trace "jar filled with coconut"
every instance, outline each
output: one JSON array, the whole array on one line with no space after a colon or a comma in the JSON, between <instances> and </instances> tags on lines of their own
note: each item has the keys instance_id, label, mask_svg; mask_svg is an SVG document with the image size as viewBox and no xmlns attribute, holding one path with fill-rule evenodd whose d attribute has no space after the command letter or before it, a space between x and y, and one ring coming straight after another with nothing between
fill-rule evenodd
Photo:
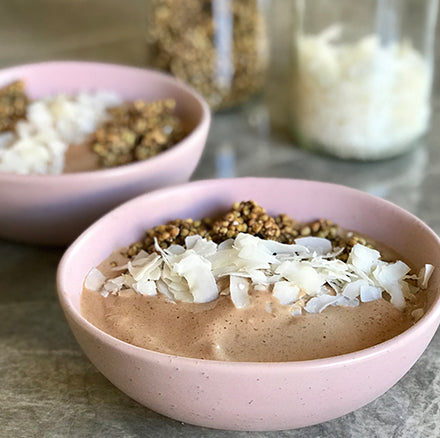
<instances>
[{"instance_id":1,"label":"jar filled with coconut","mask_svg":"<svg viewBox=\"0 0 440 438\"><path fill-rule=\"evenodd\" d=\"M345 159L374 160L395 156L414 147L428 130L431 110L431 90L433 78L433 51L438 4L438 0L366 0L362 2L352 2L348 0L296 0L289 6L293 19L293 33L291 51L291 86L289 116L290 128L295 142L301 146Z\"/></svg>"}]
</instances>

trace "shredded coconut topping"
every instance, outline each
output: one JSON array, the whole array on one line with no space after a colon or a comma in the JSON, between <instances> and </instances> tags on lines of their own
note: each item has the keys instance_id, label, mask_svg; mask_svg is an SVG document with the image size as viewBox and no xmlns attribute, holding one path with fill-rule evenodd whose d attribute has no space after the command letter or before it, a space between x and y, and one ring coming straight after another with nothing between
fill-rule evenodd
<instances>
[{"instance_id":1,"label":"shredded coconut topping","mask_svg":"<svg viewBox=\"0 0 440 438\"><path fill-rule=\"evenodd\" d=\"M249 292L252 285L257 290L268 289L282 306L289 306L291 315L300 315L303 309L310 313L319 313L329 306L343 306L356 307L361 303L381 299L383 292L389 293L391 303L401 310L406 306L406 299L411 300L420 288L426 288L434 267L428 264L416 275L409 275L410 268L402 261L390 262L382 261L380 253L361 244L354 245L346 263L338 259L339 250L333 250L330 241L316 237L299 238L291 245L265 240L241 232L236 238L225 241L218 245L199 236L186 237L185 246L175 245L163 250L156 242L157 253L148 254L143 250L127 264L126 272L115 278L106 279L100 271L93 267L85 281L85 287L91 290L98 291L105 296L115 294L124 289L131 289L140 294L152 296L162 292L170 301L202 303L213 301L219 296L217 281L223 277L229 277L229 291L222 291L221 295L229 295L235 306L240 309L249 306L251 299ZM413 285L406 280L418 281L418 286Z\"/></svg>"},{"instance_id":2,"label":"shredded coconut topping","mask_svg":"<svg viewBox=\"0 0 440 438\"><path fill-rule=\"evenodd\" d=\"M109 117L107 109L122 102L120 97L113 93L102 91L94 93L80 93L74 96L60 94L33 102L27 108L26 119L18 121L15 128L15 132L6 132L0 135L0 171L22 174L57 174L62 173L65 163L65 154L70 144L78 144L83 142L89 134L93 133L99 124L105 121Z\"/></svg>"},{"instance_id":3,"label":"shredded coconut topping","mask_svg":"<svg viewBox=\"0 0 440 438\"><path fill-rule=\"evenodd\" d=\"M347 158L380 158L402 149L409 143L426 131L428 126L430 109L430 90L432 78L431 66L423 58L422 54L407 41L384 44L376 34L368 35L357 41L350 43L343 43L343 26L336 24L315 35L301 35L298 39L298 75L296 79L297 91L294 102L298 127L304 137L319 144L332 154Z\"/></svg>"}]
</instances>

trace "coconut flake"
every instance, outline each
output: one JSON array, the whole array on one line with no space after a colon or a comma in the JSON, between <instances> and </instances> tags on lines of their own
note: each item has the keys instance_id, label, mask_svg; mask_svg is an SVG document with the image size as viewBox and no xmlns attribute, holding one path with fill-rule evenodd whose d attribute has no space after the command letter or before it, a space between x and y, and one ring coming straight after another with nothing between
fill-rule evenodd
<instances>
[{"instance_id":1,"label":"coconut flake","mask_svg":"<svg viewBox=\"0 0 440 438\"><path fill-rule=\"evenodd\" d=\"M232 248L234 243L234 239L231 238L219 243L217 247L218 251L222 251L224 250L231 249Z\"/></svg>"},{"instance_id":2,"label":"coconut flake","mask_svg":"<svg viewBox=\"0 0 440 438\"><path fill-rule=\"evenodd\" d=\"M266 269L270 268L270 263L276 263L277 261L276 257L262 244L263 240L255 236L243 233L239 233L236 238L233 246L238 252L237 256L242 264L251 269Z\"/></svg>"},{"instance_id":3,"label":"coconut flake","mask_svg":"<svg viewBox=\"0 0 440 438\"><path fill-rule=\"evenodd\" d=\"M251 269L248 271L244 270L240 271L229 270L226 274L222 274L225 275L231 276L232 275L245 278L249 278L252 282L254 284L268 283L268 279L264 271L259 270L255 269Z\"/></svg>"},{"instance_id":4,"label":"coconut flake","mask_svg":"<svg viewBox=\"0 0 440 438\"><path fill-rule=\"evenodd\" d=\"M236 308L244 308L249 306L250 300L248 295L249 287L249 281L244 278L232 275L230 277L230 295L233 302Z\"/></svg>"},{"instance_id":5,"label":"coconut flake","mask_svg":"<svg viewBox=\"0 0 440 438\"><path fill-rule=\"evenodd\" d=\"M374 286L368 285L362 285L360 289L360 300L363 302L368 302L377 300L381 298L382 298L382 289Z\"/></svg>"},{"instance_id":6,"label":"coconut flake","mask_svg":"<svg viewBox=\"0 0 440 438\"><path fill-rule=\"evenodd\" d=\"M92 268L87 275L84 284L85 288L91 291L100 291L103 287L106 278L98 269L94 268Z\"/></svg>"},{"instance_id":7,"label":"coconut flake","mask_svg":"<svg viewBox=\"0 0 440 438\"><path fill-rule=\"evenodd\" d=\"M359 301L355 298L353 299L342 295L338 295L334 296L325 294L313 298L309 300L304 308L307 312L312 313L320 313L324 310L329 306L339 306L356 307L359 305Z\"/></svg>"},{"instance_id":8,"label":"coconut flake","mask_svg":"<svg viewBox=\"0 0 440 438\"><path fill-rule=\"evenodd\" d=\"M163 262L161 256L155 253L149 254L142 250L133 260L128 262L128 270L133 277L136 281L140 281L141 279L150 280L159 280L161 273L161 266Z\"/></svg>"},{"instance_id":9,"label":"coconut flake","mask_svg":"<svg viewBox=\"0 0 440 438\"><path fill-rule=\"evenodd\" d=\"M350 271L346 263L336 259L332 260L325 259L321 256L317 257L312 257L307 263L314 268L327 282L336 280L340 281L344 281L348 282L351 281Z\"/></svg>"},{"instance_id":10,"label":"coconut flake","mask_svg":"<svg viewBox=\"0 0 440 438\"><path fill-rule=\"evenodd\" d=\"M140 281L133 284L133 289L137 292L143 295L153 296L157 295L156 281L146 280L148 281Z\"/></svg>"},{"instance_id":11,"label":"coconut flake","mask_svg":"<svg viewBox=\"0 0 440 438\"><path fill-rule=\"evenodd\" d=\"M169 256L180 255L184 253L185 252L185 248L183 246L175 244L171 245L165 250L165 251Z\"/></svg>"},{"instance_id":12,"label":"coconut flake","mask_svg":"<svg viewBox=\"0 0 440 438\"><path fill-rule=\"evenodd\" d=\"M164 265L162 273L161 279L167 287L167 292L165 292L165 295L174 301L193 302L194 298L189 289L188 283L185 278L181 276L174 271L172 266ZM158 290L162 291L163 288Z\"/></svg>"},{"instance_id":13,"label":"coconut flake","mask_svg":"<svg viewBox=\"0 0 440 438\"><path fill-rule=\"evenodd\" d=\"M158 291L162 294L165 295L166 299L170 302L175 302L175 300L174 296L170 291L167 285L164 280L161 279L156 282L156 286Z\"/></svg>"},{"instance_id":14,"label":"coconut flake","mask_svg":"<svg viewBox=\"0 0 440 438\"><path fill-rule=\"evenodd\" d=\"M304 307L307 312L312 313L320 313L326 308L331 305L332 305L337 302L338 298L337 296L326 295L322 295L320 296L311 298Z\"/></svg>"},{"instance_id":15,"label":"coconut flake","mask_svg":"<svg viewBox=\"0 0 440 438\"><path fill-rule=\"evenodd\" d=\"M259 269L263 269L269 267L268 264L277 262L275 255L263 244L264 240L259 238L255 236L240 233L235 240L234 247L239 251L238 255L240 259L246 260L252 263L253 262L259 265L264 265Z\"/></svg>"},{"instance_id":16,"label":"coconut flake","mask_svg":"<svg viewBox=\"0 0 440 438\"><path fill-rule=\"evenodd\" d=\"M434 270L434 266L430 264L425 264L425 266L421 268L420 272L419 272L417 284L422 289L426 289L428 285L429 280L432 275Z\"/></svg>"},{"instance_id":17,"label":"coconut flake","mask_svg":"<svg viewBox=\"0 0 440 438\"><path fill-rule=\"evenodd\" d=\"M380 256L380 252L376 250L372 249L360 244L353 245L353 247L348 258L347 263L352 265L359 270L365 273L369 274L372 270L377 264L379 260Z\"/></svg>"},{"instance_id":18,"label":"coconut flake","mask_svg":"<svg viewBox=\"0 0 440 438\"><path fill-rule=\"evenodd\" d=\"M124 275L121 275L121 276L110 279L109 279L105 282L103 286L105 291L114 294L120 291L125 283L125 279Z\"/></svg>"},{"instance_id":19,"label":"coconut flake","mask_svg":"<svg viewBox=\"0 0 440 438\"><path fill-rule=\"evenodd\" d=\"M198 235L190 236L185 238L185 245L187 249L191 249L195 251L199 255L208 258L212 255L216 253L217 249L217 245L214 241L209 241L205 238Z\"/></svg>"},{"instance_id":20,"label":"coconut flake","mask_svg":"<svg viewBox=\"0 0 440 438\"><path fill-rule=\"evenodd\" d=\"M219 277L227 275L231 272L237 271L238 267L236 261L236 249L230 248L220 249L220 244L218 251L212 256L209 259L212 265L212 270L215 277Z\"/></svg>"},{"instance_id":21,"label":"coconut flake","mask_svg":"<svg viewBox=\"0 0 440 438\"><path fill-rule=\"evenodd\" d=\"M279 301L281 305L285 305L290 304L297 300L300 291L299 287L295 284L291 282L285 281L280 281L275 283L273 289L273 294Z\"/></svg>"},{"instance_id":22,"label":"coconut flake","mask_svg":"<svg viewBox=\"0 0 440 438\"><path fill-rule=\"evenodd\" d=\"M313 267L310 263L306 262L292 261L286 261L276 268L276 272L282 275L286 279L295 284L301 289L305 290L308 295L316 295L320 290L322 285L324 285L325 281Z\"/></svg>"},{"instance_id":23,"label":"coconut flake","mask_svg":"<svg viewBox=\"0 0 440 438\"><path fill-rule=\"evenodd\" d=\"M338 306L351 307L355 307L359 306L359 300L357 299L353 299L340 295L339 294L339 298L337 301L334 305Z\"/></svg>"},{"instance_id":24,"label":"coconut flake","mask_svg":"<svg viewBox=\"0 0 440 438\"><path fill-rule=\"evenodd\" d=\"M331 242L327 239L319 237L309 236L311 237L303 237L295 239L295 243L303 246L307 248L311 253L315 253L317 255L326 255L332 251L332 246Z\"/></svg>"},{"instance_id":25,"label":"coconut flake","mask_svg":"<svg viewBox=\"0 0 440 438\"><path fill-rule=\"evenodd\" d=\"M402 261L397 261L397 262L389 264L383 262L376 267L372 273L378 284L381 287L391 295L391 303L401 310L405 307L405 300L400 283L405 275L409 272L410 268Z\"/></svg>"},{"instance_id":26,"label":"coconut flake","mask_svg":"<svg viewBox=\"0 0 440 438\"><path fill-rule=\"evenodd\" d=\"M365 280L355 280L357 281L350 282L345 285L342 291L342 295L346 296L350 298L357 298L360 294L362 285L368 285L368 282Z\"/></svg>"},{"instance_id":27,"label":"coconut flake","mask_svg":"<svg viewBox=\"0 0 440 438\"><path fill-rule=\"evenodd\" d=\"M175 264L174 265L174 271L179 275L185 278L187 282L195 303L204 303L212 301L218 297L218 290L216 282L211 270L211 263L191 250L188 250L182 260Z\"/></svg>"},{"instance_id":28,"label":"coconut flake","mask_svg":"<svg viewBox=\"0 0 440 438\"><path fill-rule=\"evenodd\" d=\"M261 245L265 247L267 251L274 255L276 255L279 259L287 256L294 257L300 256L304 257L308 255L309 253L308 249L302 245L281 243L273 240L261 240Z\"/></svg>"},{"instance_id":29,"label":"coconut flake","mask_svg":"<svg viewBox=\"0 0 440 438\"><path fill-rule=\"evenodd\" d=\"M229 242L225 245L219 245L216 253L209 257L212 264L213 275L217 278L223 276L229 275L245 276L251 278L254 283L268 283L265 273L265 271L270 269L271 263L277 263L276 257L262 244L263 240L255 236L240 233L233 242Z\"/></svg>"},{"instance_id":30,"label":"coconut flake","mask_svg":"<svg viewBox=\"0 0 440 438\"><path fill-rule=\"evenodd\" d=\"M424 310L421 308L417 308L419 309L416 309L411 312L411 316L413 317L415 321L417 321L422 318L424 314Z\"/></svg>"}]
</instances>

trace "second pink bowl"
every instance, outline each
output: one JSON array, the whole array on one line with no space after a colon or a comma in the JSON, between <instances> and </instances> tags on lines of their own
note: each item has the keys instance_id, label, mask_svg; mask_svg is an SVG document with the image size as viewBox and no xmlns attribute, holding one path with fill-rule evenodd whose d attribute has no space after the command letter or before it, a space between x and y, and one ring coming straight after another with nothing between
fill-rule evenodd
<instances>
[{"instance_id":1,"label":"second pink bowl","mask_svg":"<svg viewBox=\"0 0 440 438\"><path fill-rule=\"evenodd\" d=\"M51 245L64 245L70 243L76 236L101 215L124 201L151 190L188 181L199 161L205 144L210 123L210 111L203 99L189 87L168 75L150 70L118 65L83 62L49 62L19 66L0 70L0 87L18 79L24 79L31 98L41 98L52 94L102 90L115 92L127 100L143 99L150 100L173 97L177 103L176 111L185 121L191 133L175 146L151 159L110 169L58 175L19 175L0 172L0 237L29 243Z\"/></svg>"}]
</instances>

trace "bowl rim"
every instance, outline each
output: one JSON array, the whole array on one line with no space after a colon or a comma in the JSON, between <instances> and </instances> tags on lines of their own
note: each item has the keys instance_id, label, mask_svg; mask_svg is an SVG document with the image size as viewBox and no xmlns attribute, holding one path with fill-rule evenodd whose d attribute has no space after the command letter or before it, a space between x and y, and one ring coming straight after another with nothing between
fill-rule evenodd
<instances>
[{"instance_id":1,"label":"bowl rim","mask_svg":"<svg viewBox=\"0 0 440 438\"><path fill-rule=\"evenodd\" d=\"M0 69L0 76L24 69L76 66L80 68L92 68L124 70L128 73L146 73L175 86L181 89L195 100L201 109L200 119L188 135L170 148L148 159L113 167L87 171L53 174L19 174L11 172L0 172L0 183L20 183L24 182L37 184L43 182L56 182L61 179L66 183L74 183L84 178L93 179L109 179L126 175L146 167L157 168L161 166L161 162L170 159L177 153L190 149L194 139L208 129L211 122L211 112L209 106L200 93L179 79L165 72L149 68L145 68L129 65L106 62L63 60L58 61L46 61L13 65Z\"/></svg>"},{"instance_id":2,"label":"bowl rim","mask_svg":"<svg viewBox=\"0 0 440 438\"><path fill-rule=\"evenodd\" d=\"M387 200L347 186L333 183L301 179L260 177L239 177L227 179L209 179L192 181L187 183L164 188L140 195L122 204L100 218L84 231L67 249L60 260L57 270L56 281L58 299L68 320L70 318L96 339L108 346L116 348L136 357L150 360L164 364L169 362L171 357L182 365L193 366L200 363L207 364L211 367L228 367L244 369L251 367L267 368L277 373L280 369L326 368L341 367L377 357L398 348L418 332L423 331L432 325L438 326L440 319L440 294L431 307L415 324L396 336L384 342L353 352L325 358L296 361L276 362L252 362L224 361L194 358L164 353L139 347L121 340L110 335L95 326L82 316L71 303L64 292L66 284L65 279L67 269L70 258L82 249L83 242L91 234L111 215L115 214L124 209L130 204L140 202L140 198L167 196L168 192L183 190L201 185L217 184L222 181L249 183L263 180L277 182L288 181L330 187L334 189L353 193L366 199L375 200L395 209L400 214L406 215L433 238L440 248L440 238L427 224L410 212Z\"/></svg>"}]
</instances>

